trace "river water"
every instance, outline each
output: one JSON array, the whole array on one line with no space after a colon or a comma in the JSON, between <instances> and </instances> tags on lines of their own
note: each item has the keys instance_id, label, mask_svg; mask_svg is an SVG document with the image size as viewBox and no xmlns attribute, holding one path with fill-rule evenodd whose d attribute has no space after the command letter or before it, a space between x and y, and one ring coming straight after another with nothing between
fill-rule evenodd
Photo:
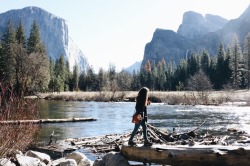
<instances>
[{"instance_id":1,"label":"river water","mask_svg":"<svg viewBox=\"0 0 250 166\"><path fill-rule=\"evenodd\" d=\"M39 100L40 114L40 118L54 118L91 117L97 119L97 121L85 122L64 123L44 124L41 125L41 131L39 135L39 139L48 143L50 134L54 131L54 134L60 135L58 139L76 138L112 134L121 134L127 132L131 132L134 126L131 122L131 118L134 111L135 103L133 102L102 102L70 101L61 101ZM189 131L198 127L204 122L205 123L199 128L205 132L209 131L214 134L223 132L230 128L234 128L239 130L243 130L249 134L250 134L250 107L222 106L194 106L172 105L167 105L160 103L153 103L148 106L148 115L149 117L148 122L156 127L164 129L172 132L174 127L179 133Z\"/></svg>"}]
</instances>

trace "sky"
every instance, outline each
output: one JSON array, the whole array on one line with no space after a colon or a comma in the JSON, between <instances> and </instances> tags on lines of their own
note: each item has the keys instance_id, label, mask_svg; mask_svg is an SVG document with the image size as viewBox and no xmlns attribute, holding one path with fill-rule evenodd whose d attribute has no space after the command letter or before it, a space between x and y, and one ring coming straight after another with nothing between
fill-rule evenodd
<instances>
[{"instance_id":1,"label":"sky","mask_svg":"<svg viewBox=\"0 0 250 166\"><path fill-rule=\"evenodd\" d=\"M188 11L193 11L203 15L208 14L218 15L229 20L237 18L241 15L250 4L250 0L0 0L0 13L3 13L9 10L16 9L21 9L28 6L34 6L39 7L57 16L66 20L69 28L69 34L72 39L85 55L87 57L89 64L93 66L96 73L101 67L106 70L108 69L110 65L115 65L117 72L143 59L145 45L152 40L154 31L158 28L172 30L177 32L179 26L182 22L183 14Z\"/></svg>"}]
</instances>

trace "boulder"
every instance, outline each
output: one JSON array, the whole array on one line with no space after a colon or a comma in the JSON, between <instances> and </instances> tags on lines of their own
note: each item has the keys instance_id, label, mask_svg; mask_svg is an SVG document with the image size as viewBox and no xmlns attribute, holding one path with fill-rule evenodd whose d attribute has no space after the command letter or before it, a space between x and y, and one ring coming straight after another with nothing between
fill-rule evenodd
<instances>
[{"instance_id":1,"label":"boulder","mask_svg":"<svg viewBox=\"0 0 250 166\"><path fill-rule=\"evenodd\" d=\"M74 159L76 162L78 166L92 166L93 164L93 162L86 157L83 153L79 152L73 152L69 154L64 158L69 159Z\"/></svg>"},{"instance_id":2,"label":"boulder","mask_svg":"<svg viewBox=\"0 0 250 166\"><path fill-rule=\"evenodd\" d=\"M51 160L50 156L44 153L39 152L30 150L26 152L25 155L31 157L39 159L46 164L48 164Z\"/></svg>"},{"instance_id":3,"label":"boulder","mask_svg":"<svg viewBox=\"0 0 250 166\"><path fill-rule=\"evenodd\" d=\"M111 152L110 152L101 159L99 160L95 160L94 164L92 165L95 166L130 166L129 162L128 161L121 153Z\"/></svg>"},{"instance_id":4,"label":"boulder","mask_svg":"<svg viewBox=\"0 0 250 166\"><path fill-rule=\"evenodd\" d=\"M52 166L77 166L77 164L76 160L72 159L61 158L53 161L49 164L47 165Z\"/></svg>"},{"instance_id":5,"label":"boulder","mask_svg":"<svg viewBox=\"0 0 250 166\"><path fill-rule=\"evenodd\" d=\"M93 166L93 161L87 159L83 159L79 162L78 166Z\"/></svg>"},{"instance_id":6,"label":"boulder","mask_svg":"<svg viewBox=\"0 0 250 166\"><path fill-rule=\"evenodd\" d=\"M37 165L42 166L46 166L46 164L40 161L40 159L27 156L25 156L17 154L16 157L17 160L19 165L22 166L39 166Z\"/></svg>"},{"instance_id":7,"label":"boulder","mask_svg":"<svg viewBox=\"0 0 250 166\"><path fill-rule=\"evenodd\" d=\"M0 158L0 166L15 166L15 164L10 161L10 160L6 158L2 158L1 160Z\"/></svg>"}]
</instances>

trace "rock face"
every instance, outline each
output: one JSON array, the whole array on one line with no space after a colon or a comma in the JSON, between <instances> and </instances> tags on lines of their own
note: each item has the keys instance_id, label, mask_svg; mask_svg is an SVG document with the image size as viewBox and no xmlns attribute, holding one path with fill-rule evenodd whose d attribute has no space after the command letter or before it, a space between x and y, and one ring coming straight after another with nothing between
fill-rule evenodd
<instances>
[{"instance_id":1,"label":"rock face","mask_svg":"<svg viewBox=\"0 0 250 166\"><path fill-rule=\"evenodd\" d=\"M142 62L142 66L146 64L147 60L154 61L156 62L156 64L164 58L166 62L169 61L175 61L178 63L180 59L184 57L186 54L187 50L194 47L194 43L190 40L183 36L179 35L173 31L169 30L157 29L156 30L150 43L148 43L145 47L144 58Z\"/></svg>"},{"instance_id":2,"label":"rock face","mask_svg":"<svg viewBox=\"0 0 250 166\"><path fill-rule=\"evenodd\" d=\"M58 59L63 54L65 58L69 60L71 71L76 62L81 71L86 69L88 66L88 62L86 57L76 45L70 37L67 22L63 19L56 16L40 8L36 7L28 7L18 10L11 10L4 13L0 14L0 38L7 25L9 20L11 20L16 28L21 21L23 25L25 32L27 38L28 38L32 24L35 19L39 27L41 40L42 40L46 47L49 58L50 56L54 60Z\"/></svg>"},{"instance_id":3,"label":"rock face","mask_svg":"<svg viewBox=\"0 0 250 166\"><path fill-rule=\"evenodd\" d=\"M183 18L182 24L180 25L177 32L178 34L186 37L192 39L205 35L210 32L213 32L223 27L223 26L229 21L219 16L208 14L203 17L201 14L191 11L184 13Z\"/></svg>"},{"instance_id":4,"label":"rock face","mask_svg":"<svg viewBox=\"0 0 250 166\"><path fill-rule=\"evenodd\" d=\"M152 40L146 44L144 52L144 56L141 67L144 67L147 61L152 61L154 60L156 64L164 58L166 62L171 61L177 65L179 64L181 58L185 59L193 52L200 54L203 49L207 50L212 57L216 54L218 47L219 42L223 42L225 47L231 43L234 34L236 34L243 49L243 45L244 39L250 30L250 5L243 13L239 18L230 20L229 21L219 16L208 14L204 17L200 14L192 11L185 12L183 16L183 20L176 34L174 31L161 29L156 29L153 36Z\"/></svg>"}]
</instances>

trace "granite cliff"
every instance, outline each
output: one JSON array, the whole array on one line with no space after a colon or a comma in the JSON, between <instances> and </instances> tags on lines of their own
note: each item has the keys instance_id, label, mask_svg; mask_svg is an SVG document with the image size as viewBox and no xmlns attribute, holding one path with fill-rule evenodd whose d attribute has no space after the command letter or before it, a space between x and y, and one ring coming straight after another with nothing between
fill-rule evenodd
<instances>
[{"instance_id":1,"label":"granite cliff","mask_svg":"<svg viewBox=\"0 0 250 166\"><path fill-rule=\"evenodd\" d=\"M182 24L179 27L177 31L178 34L182 36L184 36L190 39L194 39L201 36L205 35L210 32L214 32L222 27L229 21L219 16L208 14L204 15L206 16L204 17L200 14L192 11L184 12Z\"/></svg>"},{"instance_id":2,"label":"granite cliff","mask_svg":"<svg viewBox=\"0 0 250 166\"><path fill-rule=\"evenodd\" d=\"M243 41L249 31L250 33L250 5L243 13L238 19L227 20L219 16L208 14L206 14L204 18L201 14L191 11L185 12L183 16L183 20L181 24L176 32L170 30L160 29L156 29L150 42L146 44L142 63L143 67L148 60L154 60L156 63L164 58L166 62L171 61L177 64L179 63L181 58L185 58L189 56L191 52L200 53L204 49L208 51L212 57L216 54L218 47L219 42L223 42L225 46L231 43L234 34L237 35L241 45L243 48Z\"/></svg>"},{"instance_id":3,"label":"granite cliff","mask_svg":"<svg viewBox=\"0 0 250 166\"><path fill-rule=\"evenodd\" d=\"M12 21L15 27L21 22L22 22L25 32L27 38L29 35L31 26L34 20L36 21L39 27L40 32L40 36L47 50L48 56L55 60L59 58L62 54L69 62L71 71L76 62L80 71L86 70L89 64L86 57L69 36L69 32L67 22L63 19L56 16L40 8L36 7L26 7L26 8L15 10L11 10L4 13L0 14L0 38L3 33L7 25L9 20L13 20Z\"/></svg>"}]
</instances>

